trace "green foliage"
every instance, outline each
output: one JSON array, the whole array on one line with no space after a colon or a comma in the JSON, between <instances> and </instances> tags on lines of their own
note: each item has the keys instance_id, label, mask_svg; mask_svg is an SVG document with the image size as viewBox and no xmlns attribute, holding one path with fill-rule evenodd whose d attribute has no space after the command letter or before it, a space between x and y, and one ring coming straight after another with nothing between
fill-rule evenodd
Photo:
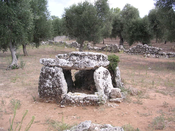
<instances>
[{"instance_id":1,"label":"green foliage","mask_svg":"<svg viewBox=\"0 0 175 131\"><path fill-rule=\"evenodd\" d=\"M95 2L95 6L97 11L98 18L102 21L98 24L101 24L102 29L101 30L102 38L106 38L110 36L112 29L113 15L111 11L110 10L108 2L107 4L108 0L98 0Z\"/></svg>"},{"instance_id":2,"label":"green foliage","mask_svg":"<svg viewBox=\"0 0 175 131\"><path fill-rule=\"evenodd\" d=\"M9 44L13 42L14 46L16 47L19 45L28 41L28 34L31 30L32 26L32 13L30 9L30 5L28 0L20 0L16 1L0 1L0 40L0 51L1 49L6 50L9 46Z\"/></svg>"},{"instance_id":3,"label":"green foliage","mask_svg":"<svg viewBox=\"0 0 175 131\"><path fill-rule=\"evenodd\" d=\"M118 12L116 12L114 17L112 26L113 26L111 37L115 38L118 37L120 38L120 44L123 45L124 40L129 40L130 36L129 38L129 33L131 34L132 32L128 29L132 26L133 20L140 18L139 17L139 13L138 9L134 7L129 4L126 4L122 11Z\"/></svg>"},{"instance_id":4,"label":"green foliage","mask_svg":"<svg viewBox=\"0 0 175 131\"><path fill-rule=\"evenodd\" d=\"M130 124L128 124L121 127L125 130L123 131L141 131L137 128L138 129L134 129Z\"/></svg>"},{"instance_id":5,"label":"green foliage","mask_svg":"<svg viewBox=\"0 0 175 131\"><path fill-rule=\"evenodd\" d=\"M12 107L12 109L19 109L21 105L20 100L14 99L13 98L10 102Z\"/></svg>"},{"instance_id":6,"label":"green foliage","mask_svg":"<svg viewBox=\"0 0 175 131\"><path fill-rule=\"evenodd\" d=\"M156 43L158 40L162 40L165 38L163 36L165 31L165 27L162 25L161 20L159 15L161 14L158 13L158 9L152 9L149 13L148 17L150 28L150 29L152 32L154 36L155 39L156 37Z\"/></svg>"},{"instance_id":7,"label":"green foliage","mask_svg":"<svg viewBox=\"0 0 175 131\"><path fill-rule=\"evenodd\" d=\"M132 24L128 28L129 32L128 33L127 43L128 41L129 45L131 45L135 42L140 42L144 44L149 44L151 39L152 39L152 34L149 27L148 17L146 15L146 17L133 20Z\"/></svg>"},{"instance_id":8,"label":"green foliage","mask_svg":"<svg viewBox=\"0 0 175 131\"><path fill-rule=\"evenodd\" d=\"M161 21L162 27L163 25L165 30L164 33L164 39L168 41L172 41L171 42L175 40L174 33L175 35L175 4L174 0L156 0L156 4L155 4L158 9L159 19Z\"/></svg>"},{"instance_id":9,"label":"green foliage","mask_svg":"<svg viewBox=\"0 0 175 131\"><path fill-rule=\"evenodd\" d=\"M87 2L80 3L77 5L73 5L65 10L65 12L64 17L67 31L70 37L76 38L78 43L79 42L82 45L84 41L94 41L98 40L98 36L100 32L100 28L101 26L99 25L100 21L97 16L97 12L95 7L93 5L86 1Z\"/></svg>"},{"instance_id":10,"label":"green foliage","mask_svg":"<svg viewBox=\"0 0 175 131\"><path fill-rule=\"evenodd\" d=\"M108 59L110 62L109 67L108 65L108 69L110 72L114 72L116 67L117 67L120 60L119 61L119 57L114 54L112 55L108 55Z\"/></svg>"},{"instance_id":11,"label":"green foliage","mask_svg":"<svg viewBox=\"0 0 175 131\"><path fill-rule=\"evenodd\" d=\"M62 35L63 29L62 30L63 24L63 23L62 19L58 18L60 17L52 16L52 21L53 31L53 35L54 37L60 35Z\"/></svg>"},{"instance_id":12,"label":"green foliage","mask_svg":"<svg viewBox=\"0 0 175 131\"><path fill-rule=\"evenodd\" d=\"M16 111L18 107L18 104L16 103L14 108L14 112L12 120L10 118L10 129L7 130L10 131L16 131L18 128L18 131L20 131L23 123L23 121L28 112L28 111L27 109L23 116L20 123L17 124L15 128L14 127L14 120L16 115ZM30 122L28 124L25 129L25 131L28 131L33 123L35 118L33 115L32 118Z\"/></svg>"},{"instance_id":13,"label":"green foliage","mask_svg":"<svg viewBox=\"0 0 175 131\"><path fill-rule=\"evenodd\" d=\"M55 130L63 131L71 128L72 126L69 125L64 122L64 117L62 114L62 118L61 122L60 122L53 120L49 119L48 118L47 123L53 127L51 128L57 129Z\"/></svg>"},{"instance_id":14,"label":"green foliage","mask_svg":"<svg viewBox=\"0 0 175 131\"><path fill-rule=\"evenodd\" d=\"M44 40L52 37L52 21L49 19L50 15L47 9L47 0L31 0L30 3L31 8L33 16L33 23L34 27L32 31L32 34L33 38L31 42L34 42L36 45L37 48L39 46L39 42L42 40Z\"/></svg>"},{"instance_id":15,"label":"green foliage","mask_svg":"<svg viewBox=\"0 0 175 131\"><path fill-rule=\"evenodd\" d=\"M77 40L77 42L81 44L80 51L82 47L85 40L86 41L91 41L95 43L99 42L103 37L102 30L107 30L108 33L110 29L111 29L109 25L105 24L109 20L105 17L110 16L108 15L109 11L109 5L107 4L107 0L98 0L97 2L96 0L95 6L92 4L86 1L82 3L78 3L78 5L73 5L65 10L65 12L63 16L65 18L63 18L65 22L66 31L70 37L78 39Z\"/></svg>"},{"instance_id":16,"label":"green foliage","mask_svg":"<svg viewBox=\"0 0 175 131\"><path fill-rule=\"evenodd\" d=\"M23 70L26 64L22 59L20 62L20 66Z\"/></svg>"},{"instance_id":17,"label":"green foliage","mask_svg":"<svg viewBox=\"0 0 175 131\"><path fill-rule=\"evenodd\" d=\"M165 120L164 116L157 116L159 117L155 117L150 125L149 125L151 129L158 130L163 130L165 127Z\"/></svg>"}]
</instances>

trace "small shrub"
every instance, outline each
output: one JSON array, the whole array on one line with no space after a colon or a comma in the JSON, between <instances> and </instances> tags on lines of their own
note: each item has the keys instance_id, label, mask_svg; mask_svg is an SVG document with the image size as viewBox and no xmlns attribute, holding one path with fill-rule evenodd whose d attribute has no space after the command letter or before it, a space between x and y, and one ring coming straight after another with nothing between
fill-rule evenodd
<instances>
[{"instance_id":1,"label":"small shrub","mask_svg":"<svg viewBox=\"0 0 175 131\"><path fill-rule=\"evenodd\" d=\"M19 66L14 64L14 65L11 66L12 71L14 69L19 69Z\"/></svg>"},{"instance_id":2,"label":"small shrub","mask_svg":"<svg viewBox=\"0 0 175 131\"><path fill-rule=\"evenodd\" d=\"M69 125L64 122L64 118L62 114L62 121L60 122L50 119L47 120L47 123L54 129L58 130L59 131L63 131L71 128L72 126Z\"/></svg>"},{"instance_id":3,"label":"small shrub","mask_svg":"<svg viewBox=\"0 0 175 131\"><path fill-rule=\"evenodd\" d=\"M12 120L10 118L9 122L10 120L10 129L9 127L8 131L16 131L16 130L20 131L23 123L23 121L28 112L28 111L27 109L23 116L20 123L17 124L15 128L14 127L14 120L16 115L16 111L18 107L18 105L19 104L15 103L14 112ZM25 129L25 131L28 131L33 123L35 118L33 115L32 118L30 122L28 124Z\"/></svg>"},{"instance_id":4,"label":"small shrub","mask_svg":"<svg viewBox=\"0 0 175 131\"><path fill-rule=\"evenodd\" d=\"M22 60L20 62L20 66L23 70L24 68L26 63Z\"/></svg>"},{"instance_id":5,"label":"small shrub","mask_svg":"<svg viewBox=\"0 0 175 131\"><path fill-rule=\"evenodd\" d=\"M150 126L152 129L157 130L163 130L165 127L165 118L162 116L157 116L159 117L155 117L152 122Z\"/></svg>"},{"instance_id":6,"label":"small shrub","mask_svg":"<svg viewBox=\"0 0 175 131\"><path fill-rule=\"evenodd\" d=\"M14 108L19 109L21 105L20 100L14 99L13 98L10 102L13 110Z\"/></svg>"},{"instance_id":7,"label":"small shrub","mask_svg":"<svg viewBox=\"0 0 175 131\"><path fill-rule=\"evenodd\" d=\"M137 128L138 129L134 129L130 124L128 124L121 127L125 130L123 131L141 131Z\"/></svg>"},{"instance_id":8,"label":"small shrub","mask_svg":"<svg viewBox=\"0 0 175 131\"><path fill-rule=\"evenodd\" d=\"M110 72L114 72L116 68L117 67L119 62L120 62L119 57L114 54L112 55L108 55L108 59L110 62L109 67L108 65L108 69Z\"/></svg>"}]
</instances>

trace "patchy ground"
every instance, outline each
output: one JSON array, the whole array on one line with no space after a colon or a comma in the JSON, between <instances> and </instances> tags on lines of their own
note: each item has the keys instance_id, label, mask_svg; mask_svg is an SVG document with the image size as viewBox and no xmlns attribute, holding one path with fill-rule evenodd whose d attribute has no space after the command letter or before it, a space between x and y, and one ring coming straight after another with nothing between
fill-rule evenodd
<instances>
[{"instance_id":1,"label":"patchy ground","mask_svg":"<svg viewBox=\"0 0 175 131\"><path fill-rule=\"evenodd\" d=\"M60 108L55 102L48 103L44 102L38 98L38 83L40 71L42 66L39 62L39 58L55 58L55 55L61 53L66 53L71 51L75 51L75 49L67 49L67 48L50 45L46 45L39 47L39 49L28 47L29 56L25 58L22 54L22 49L18 49L19 60L19 64L25 68L23 69L5 71L11 59L10 52L4 53L0 52L0 130L4 129L7 131L10 126L9 120L13 118L14 103L19 103L19 107L16 112L16 116L14 122L14 128L20 122L25 111L28 110L28 113L25 118L22 125L23 125L21 130L24 130L27 125L32 118L32 116L35 116L35 120L30 129L32 131L48 131L53 130L53 131L65 129L66 125L74 125L86 120L90 120L94 123L105 124L111 124L114 126L124 126L128 129L138 129L141 131L149 131L157 129L165 131L174 131L175 129L175 59L167 59L145 58L141 56L132 56L122 53L116 53L120 58L119 68L120 67L122 79L126 87L130 87L137 88L139 91L138 95L134 96L128 95L125 101L119 104L109 103L99 106L77 107L73 106L73 107ZM111 53L105 52L102 53L109 55Z\"/></svg>"}]
</instances>

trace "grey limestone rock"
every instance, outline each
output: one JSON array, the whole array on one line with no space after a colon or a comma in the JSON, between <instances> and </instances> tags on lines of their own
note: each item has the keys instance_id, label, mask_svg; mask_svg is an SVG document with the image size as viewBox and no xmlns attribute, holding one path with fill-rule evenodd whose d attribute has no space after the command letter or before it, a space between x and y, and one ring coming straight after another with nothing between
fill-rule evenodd
<instances>
[{"instance_id":1,"label":"grey limestone rock","mask_svg":"<svg viewBox=\"0 0 175 131\"><path fill-rule=\"evenodd\" d=\"M67 83L66 83L62 69L58 67L49 67L43 66L41 70L40 76L39 79L39 83L38 90L40 99L41 98L56 98L61 100L61 96L62 98L66 93L67 95Z\"/></svg>"},{"instance_id":2,"label":"grey limestone rock","mask_svg":"<svg viewBox=\"0 0 175 131\"><path fill-rule=\"evenodd\" d=\"M121 89L117 88L115 88L111 89L111 91L109 96L111 97L109 98L122 98Z\"/></svg>"},{"instance_id":3,"label":"grey limestone rock","mask_svg":"<svg viewBox=\"0 0 175 131\"><path fill-rule=\"evenodd\" d=\"M86 131L90 128L91 124L91 121L85 121L79 124L80 125L75 126L69 130L67 131Z\"/></svg>"},{"instance_id":4,"label":"grey limestone rock","mask_svg":"<svg viewBox=\"0 0 175 131\"><path fill-rule=\"evenodd\" d=\"M119 88L123 86L121 79L120 71L119 67L116 67L115 72L115 77L116 87Z\"/></svg>"},{"instance_id":5,"label":"grey limestone rock","mask_svg":"<svg viewBox=\"0 0 175 131\"><path fill-rule=\"evenodd\" d=\"M113 88L112 81L110 73L107 69L103 67L99 67L96 71L95 69L94 75L94 79L97 90L100 94L103 94L109 97L109 95L111 91Z\"/></svg>"},{"instance_id":6,"label":"grey limestone rock","mask_svg":"<svg viewBox=\"0 0 175 131\"><path fill-rule=\"evenodd\" d=\"M78 125L73 127L69 130L64 130L67 131L124 131L122 127L113 127L112 125L108 124L104 124L104 125L92 123L91 121L86 121L82 122Z\"/></svg>"},{"instance_id":7,"label":"grey limestone rock","mask_svg":"<svg viewBox=\"0 0 175 131\"><path fill-rule=\"evenodd\" d=\"M53 67L56 66L56 62L55 59L47 58L42 58L41 60L40 58L40 63L44 65L44 66L48 66L51 67L49 66Z\"/></svg>"},{"instance_id":8,"label":"grey limestone rock","mask_svg":"<svg viewBox=\"0 0 175 131\"><path fill-rule=\"evenodd\" d=\"M72 52L68 54L58 54L56 57L56 62L57 66L58 66L64 69L73 69L84 70L88 70L95 69L101 66L105 67L109 65L109 63L107 55L105 55L101 53L85 52Z\"/></svg>"}]
</instances>

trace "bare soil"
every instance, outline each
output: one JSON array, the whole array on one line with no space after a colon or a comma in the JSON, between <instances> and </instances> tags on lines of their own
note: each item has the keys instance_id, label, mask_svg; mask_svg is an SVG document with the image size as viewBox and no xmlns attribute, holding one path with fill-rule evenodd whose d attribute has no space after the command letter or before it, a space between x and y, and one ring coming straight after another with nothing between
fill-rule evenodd
<instances>
[{"instance_id":1,"label":"bare soil","mask_svg":"<svg viewBox=\"0 0 175 131\"><path fill-rule=\"evenodd\" d=\"M0 130L4 130L7 131L10 126L9 120L13 118L14 101L19 101L21 106L17 109L14 124L14 128L20 122L25 111L28 110L28 113L23 122L21 131L23 131L33 116L35 116L35 120L30 129L30 131L55 131L59 129L52 127L55 122L65 123L69 125L74 125L86 120L90 120L95 123L104 124L111 124L114 126L119 126L130 125L130 127L137 128L141 131L148 131L155 130L155 120L160 121L157 117L161 116L163 119L159 126L164 125L163 131L174 131L175 129L175 59L151 58L145 58L139 55L137 56L132 55L132 56L122 53L117 53L120 59L119 67L120 67L122 79L126 87L132 87L137 89L140 91L138 95L134 96L128 95L125 101L121 103L108 103L104 105L96 106L86 106L82 107L72 106L68 106L64 108L60 108L60 106L54 102L48 102L43 101L38 98L38 85L40 70L42 66L39 62L39 58L54 58L57 54L70 52L76 50L52 45L44 45L37 48L28 47L29 56L25 57L23 56L21 47L18 49L19 61L19 65L23 61L25 64L24 69L10 70L5 70L12 59L9 51L4 53L0 52ZM101 52L109 56L110 52ZM160 46L156 44L158 48ZM169 45L173 47L173 44ZM166 50L170 50L168 47Z\"/></svg>"}]
</instances>

